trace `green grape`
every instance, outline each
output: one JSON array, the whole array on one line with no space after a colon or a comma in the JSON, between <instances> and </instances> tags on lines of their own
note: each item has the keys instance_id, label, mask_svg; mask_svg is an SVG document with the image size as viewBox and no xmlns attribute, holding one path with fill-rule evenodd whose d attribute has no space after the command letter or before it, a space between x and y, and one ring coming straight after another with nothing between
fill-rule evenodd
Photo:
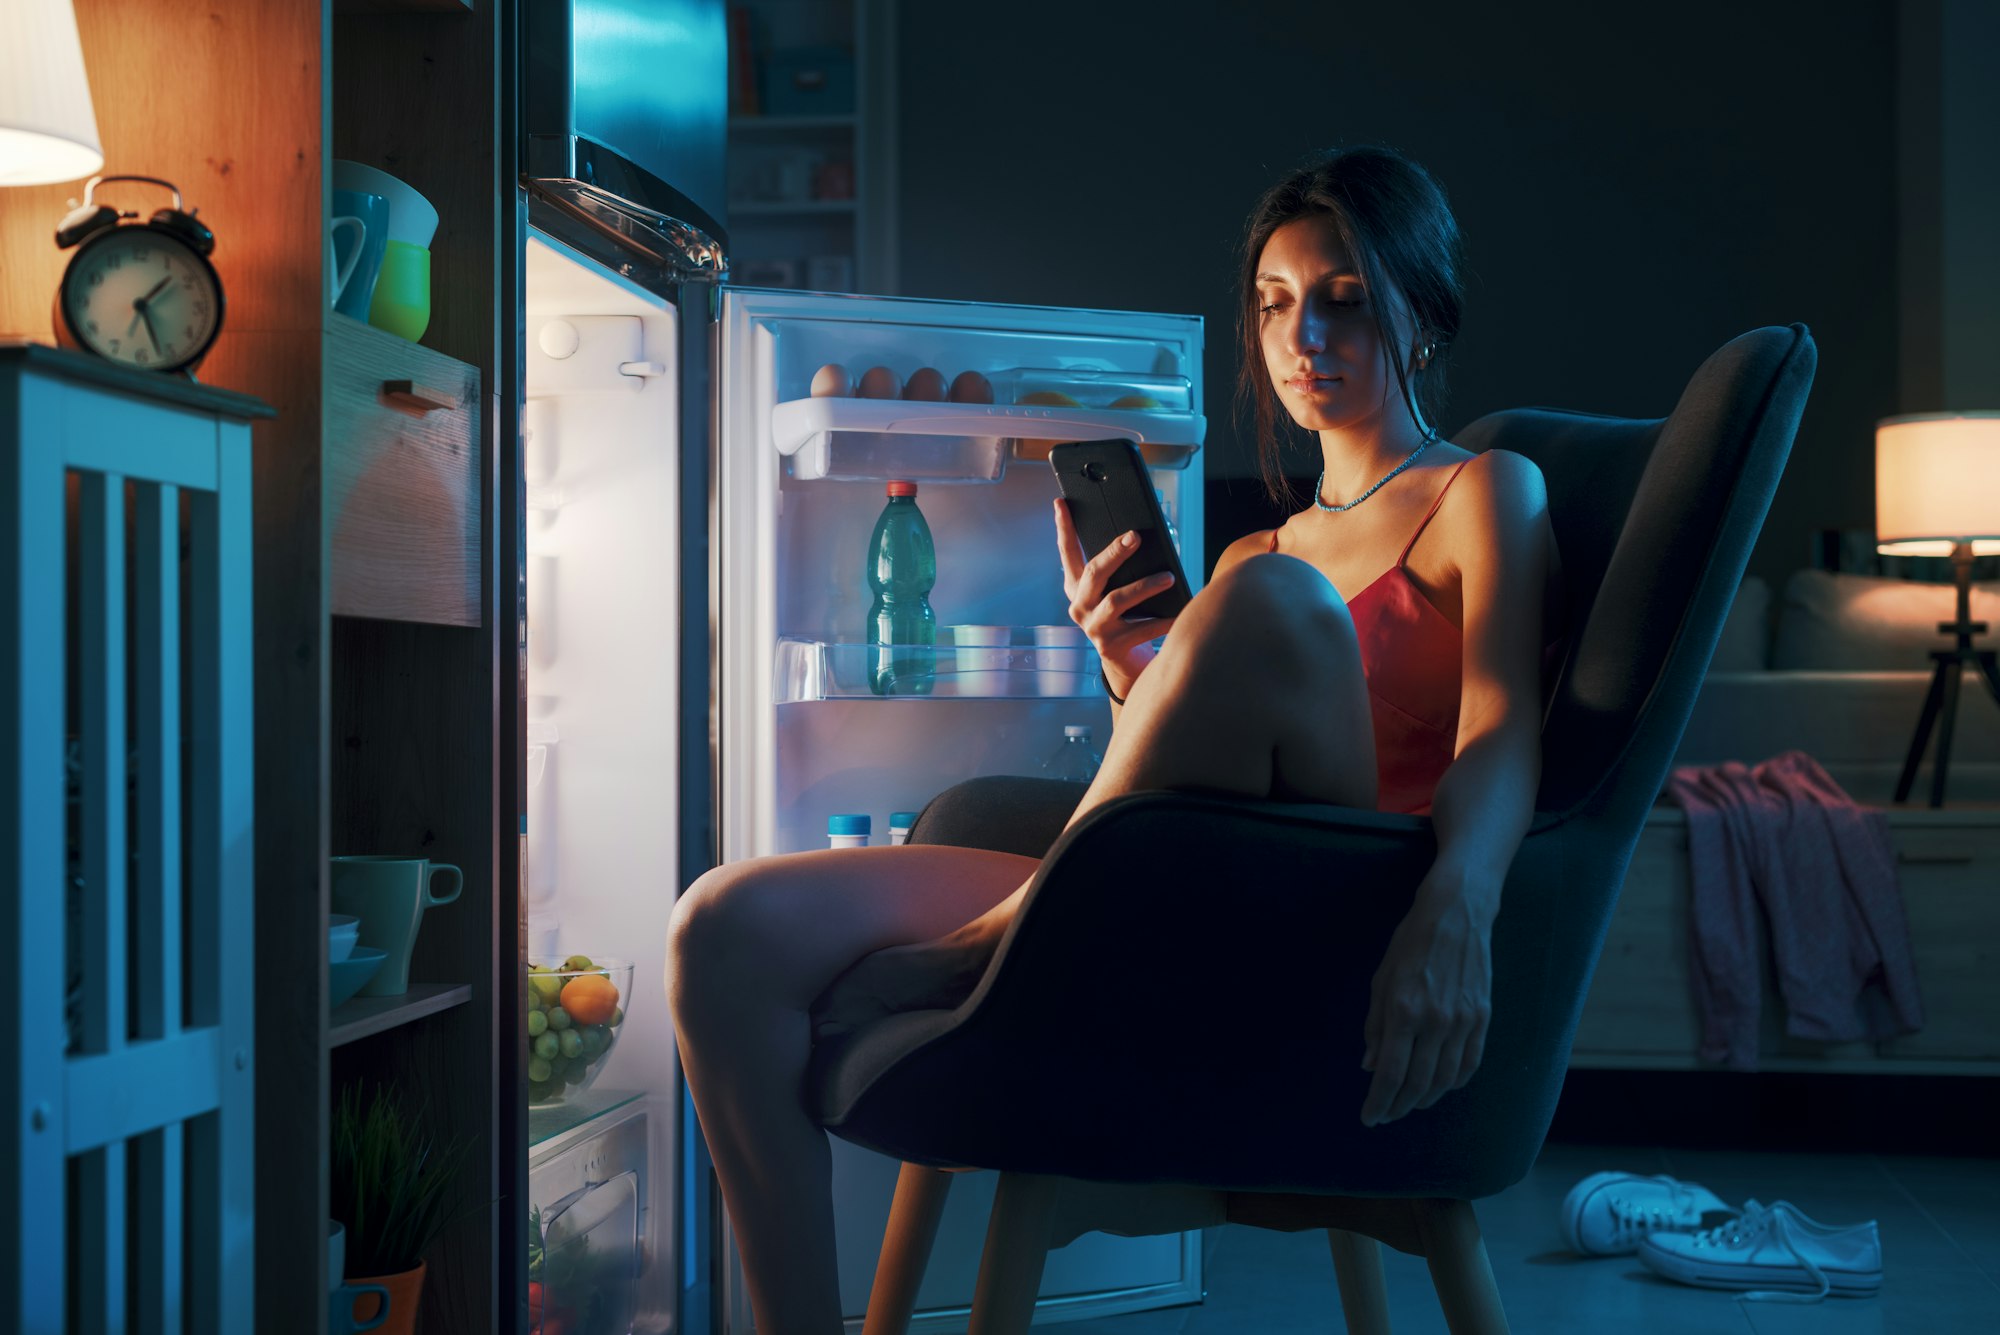
<instances>
[{"instance_id":1,"label":"green grape","mask_svg":"<svg viewBox=\"0 0 2000 1335\"><path fill-rule=\"evenodd\" d=\"M583 1049L582 1037L578 1031L573 1028L562 1031L560 1039L561 1052L564 1057L573 1059L579 1056Z\"/></svg>"},{"instance_id":2,"label":"green grape","mask_svg":"<svg viewBox=\"0 0 2000 1335\"><path fill-rule=\"evenodd\" d=\"M528 1098L530 1103L542 1103L548 1101L550 1092L548 1084L544 1082L531 1082L528 1086Z\"/></svg>"},{"instance_id":3,"label":"green grape","mask_svg":"<svg viewBox=\"0 0 2000 1335\"><path fill-rule=\"evenodd\" d=\"M584 1051L594 1056L603 1053L608 1046L609 1038L603 1025L591 1025L581 1031L581 1041Z\"/></svg>"},{"instance_id":4,"label":"green grape","mask_svg":"<svg viewBox=\"0 0 2000 1335\"><path fill-rule=\"evenodd\" d=\"M561 1047L558 1034L546 1032L534 1039L533 1046L534 1055L544 1060L552 1060L560 1054Z\"/></svg>"},{"instance_id":5,"label":"green grape","mask_svg":"<svg viewBox=\"0 0 2000 1335\"><path fill-rule=\"evenodd\" d=\"M552 1006L557 1002L564 980L559 976L551 974L541 974L529 978L529 986L543 1001L546 1006Z\"/></svg>"},{"instance_id":6,"label":"green grape","mask_svg":"<svg viewBox=\"0 0 2000 1335\"><path fill-rule=\"evenodd\" d=\"M537 990L533 987L531 983L527 991L527 996L530 1013L537 1012L545 1009L545 1003Z\"/></svg>"},{"instance_id":7,"label":"green grape","mask_svg":"<svg viewBox=\"0 0 2000 1335\"><path fill-rule=\"evenodd\" d=\"M527 1074L530 1082L536 1084L543 1084L547 1082L551 1074L551 1068L548 1062L538 1057L530 1060L527 1066Z\"/></svg>"},{"instance_id":8,"label":"green grape","mask_svg":"<svg viewBox=\"0 0 2000 1335\"><path fill-rule=\"evenodd\" d=\"M572 1022L571 1018L566 1010L558 1005L550 1009L547 1013L547 1022L550 1027L557 1030L563 1030L569 1028Z\"/></svg>"},{"instance_id":9,"label":"green grape","mask_svg":"<svg viewBox=\"0 0 2000 1335\"><path fill-rule=\"evenodd\" d=\"M544 1033L548 1027L548 1021L545 1013L538 1009L530 1013L527 1020L527 1031L530 1037L535 1037Z\"/></svg>"},{"instance_id":10,"label":"green grape","mask_svg":"<svg viewBox=\"0 0 2000 1335\"><path fill-rule=\"evenodd\" d=\"M609 1021L609 1025L614 1028L620 1025L625 1017L625 1011L621 1008L615 1007Z\"/></svg>"},{"instance_id":11,"label":"green grape","mask_svg":"<svg viewBox=\"0 0 2000 1335\"><path fill-rule=\"evenodd\" d=\"M588 1072L589 1063L581 1059L568 1062L563 1074L563 1078L566 1084L580 1084Z\"/></svg>"},{"instance_id":12,"label":"green grape","mask_svg":"<svg viewBox=\"0 0 2000 1335\"><path fill-rule=\"evenodd\" d=\"M569 972L589 971L596 968L589 956L579 954L568 957L564 962L562 967L564 971Z\"/></svg>"}]
</instances>

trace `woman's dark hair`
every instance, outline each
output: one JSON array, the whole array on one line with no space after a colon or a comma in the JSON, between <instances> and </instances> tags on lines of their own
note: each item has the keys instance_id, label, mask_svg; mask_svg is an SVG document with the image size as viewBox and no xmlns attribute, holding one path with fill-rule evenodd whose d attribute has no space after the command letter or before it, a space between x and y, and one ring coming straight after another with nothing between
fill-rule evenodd
<instances>
[{"instance_id":1,"label":"woman's dark hair","mask_svg":"<svg viewBox=\"0 0 2000 1335\"><path fill-rule=\"evenodd\" d=\"M1463 306L1461 235L1442 189L1420 165L1384 146L1359 146L1322 153L1266 190L1249 215L1241 258L1239 306L1240 364L1236 400L1253 418L1259 467L1266 489L1276 503L1292 504L1282 467L1283 445L1275 429L1282 414L1264 362L1255 278L1265 245L1281 226L1301 218L1325 218L1356 267L1372 299L1387 291L1385 279L1401 292L1415 327L1416 343L1435 346L1428 364L1411 377L1406 370L1407 354L1398 356L1389 303L1371 300L1375 323L1394 370L1404 403L1435 424L1445 394L1444 356L1459 332Z\"/></svg>"}]
</instances>

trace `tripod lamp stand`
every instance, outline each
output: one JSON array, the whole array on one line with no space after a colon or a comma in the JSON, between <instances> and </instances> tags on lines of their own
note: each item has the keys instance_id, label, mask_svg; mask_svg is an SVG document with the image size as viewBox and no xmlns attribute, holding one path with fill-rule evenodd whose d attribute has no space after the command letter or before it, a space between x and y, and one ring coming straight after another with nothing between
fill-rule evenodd
<instances>
[{"instance_id":1,"label":"tripod lamp stand","mask_svg":"<svg viewBox=\"0 0 2000 1335\"><path fill-rule=\"evenodd\" d=\"M1877 545L1884 555L1950 555L1956 576L1956 621L1938 624L1941 633L1955 637L1954 647L1930 651L1935 670L1895 792L1895 802L1906 802L1935 725L1938 729L1929 806L1940 807L1943 802L1962 676L1975 670L2000 705L2000 668L1994 648L1975 649L1972 638L1989 627L1970 618L1971 573L1974 556L2000 552L2000 411L1956 414L1918 414L1887 418L1878 423L1876 439Z\"/></svg>"}]
</instances>

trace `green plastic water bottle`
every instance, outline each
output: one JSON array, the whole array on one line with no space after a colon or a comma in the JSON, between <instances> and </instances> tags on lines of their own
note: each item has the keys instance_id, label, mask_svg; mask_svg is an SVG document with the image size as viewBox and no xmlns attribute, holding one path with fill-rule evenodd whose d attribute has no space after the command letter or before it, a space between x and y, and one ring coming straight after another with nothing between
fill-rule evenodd
<instances>
[{"instance_id":1,"label":"green plastic water bottle","mask_svg":"<svg viewBox=\"0 0 2000 1335\"><path fill-rule=\"evenodd\" d=\"M872 648L869 685L876 695L927 695L932 692L935 675L935 619L927 597L936 580L935 546L927 523L916 504L917 484L911 481L897 480L887 482L888 502L874 528L867 551L866 578L875 595L868 622L867 641Z\"/></svg>"}]
</instances>

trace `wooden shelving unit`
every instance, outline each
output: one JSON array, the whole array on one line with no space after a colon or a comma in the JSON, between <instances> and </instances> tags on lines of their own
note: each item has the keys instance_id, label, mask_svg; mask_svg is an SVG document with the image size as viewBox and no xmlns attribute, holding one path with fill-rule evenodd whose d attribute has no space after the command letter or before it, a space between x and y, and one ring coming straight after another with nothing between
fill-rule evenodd
<instances>
[{"instance_id":1,"label":"wooden shelving unit","mask_svg":"<svg viewBox=\"0 0 2000 1335\"><path fill-rule=\"evenodd\" d=\"M894 202L896 171L893 0L742 0L743 21L732 28L732 41L748 40L748 52L732 51L732 69L739 81L754 71L759 114L745 114L745 90L736 85L728 125L731 176L727 220L734 277L743 284L893 294L897 291ZM800 109L780 84L802 52L844 51L852 69L853 97L830 92L831 106L817 112ZM838 187L820 175L827 168L846 175L847 195L833 199Z\"/></svg>"},{"instance_id":2,"label":"wooden shelving unit","mask_svg":"<svg viewBox=\"0 0 2000 1335\"><path fill-rule=\"evenodd\" d=\"M524 967L518 933L518 735L519 333L526 214L517 194L516 7L491 0L290 0L210 7L194 24L182 0L75 0L107 171L170 179L218 238L213 259L228 294L223 330L199 377L204 384L253 395L277 411L253 427L255 855L255 1047L246 1057L256 1085L255 1215L234 1220L256 1288L256 1330L316 1335L326 1329L327 1126L341 1087L353 1081L394 1083L438 1134L470 1141L463 1213L431 1252L419 1328L431 1335L524 1330L526 1108L516 1041ZM381 346L389 360L454 367L464 467L449 531L468 544L411 583L452 582L449 616L423 601L346 616L336 603L343 521L360 518L397 539L399 490L335 505L342 451L352 443L335 402L344 347L380 331L342 327L329 310L324 237L335 158L360 160L406 180L440 210L432 252L432 319L419 344ZM407 997L327 1006L328 857L351 852L411 853L458 865L465 889L453 906L428 914L413 957ZM49 241L81 182L0 191L0 331L51 343L50 300L67 257ZM107 203L146 210L166 202L156 187L109 187ZM374 393L367 411L422 407Z\"/></svg>"}]
</instances>

